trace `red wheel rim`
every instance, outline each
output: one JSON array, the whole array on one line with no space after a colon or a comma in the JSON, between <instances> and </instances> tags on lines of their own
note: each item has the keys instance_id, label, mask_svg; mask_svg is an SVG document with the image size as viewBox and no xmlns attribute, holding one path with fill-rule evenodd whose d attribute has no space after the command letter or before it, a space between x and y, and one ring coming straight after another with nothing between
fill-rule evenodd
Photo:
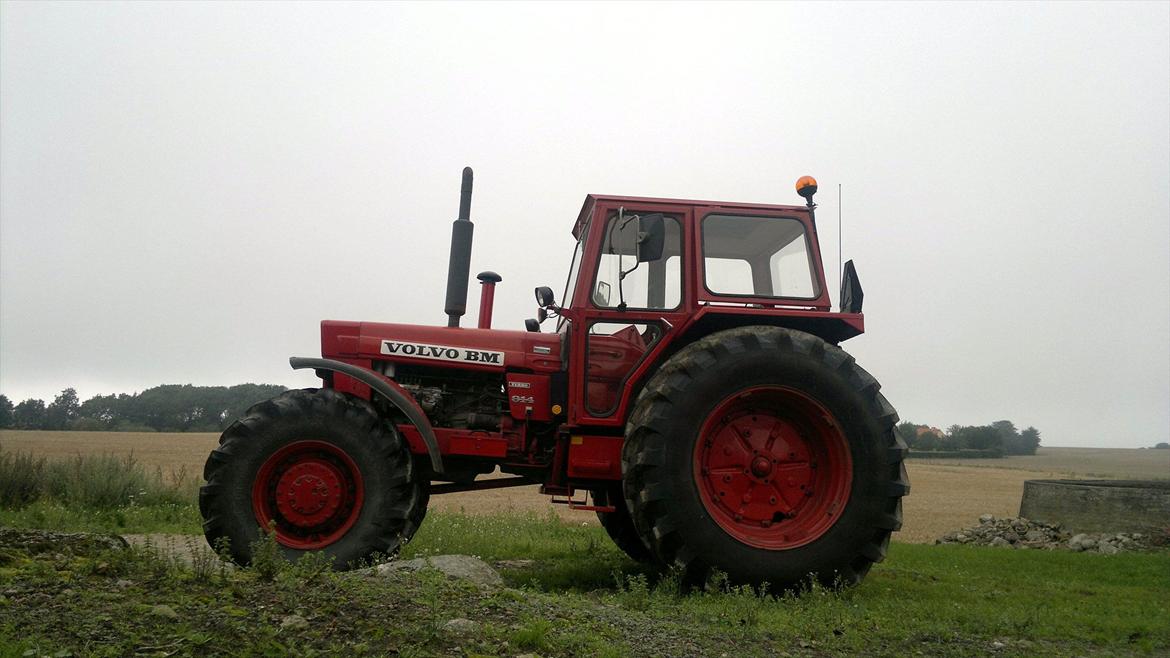
<instances>
[{"instance_id":1,"label":"red wheel rim","mask_svg":"<svg viewBox=\"0 0 1170 658\"><path fill-rule=\"evenodd\" d=\"M806 394L788 387L760 386L743 390L721 401L709 415L695 444L694 475L702 502L714 521L733 538L754 547L772 550L795 548L818 539L833 526L849 499L852 479L852 463L844 433L824 406Z\"/></svg>"},{"instance_id":2,"label":"red wheel rim","mask_svg":"<svg viewBox=\"0 0 1170 658\"><path fill-rule=\"evenodd\" d=\"M280 449L263 463L254 481L252 499L255 516L262 529L274 522L276 539L281 545L302 550L318 549L338 541L353 525L359 516L364 494L361 474L355 463L343 450L328 442L308 440L292 443Z\"/></svg>"}]
</instances>

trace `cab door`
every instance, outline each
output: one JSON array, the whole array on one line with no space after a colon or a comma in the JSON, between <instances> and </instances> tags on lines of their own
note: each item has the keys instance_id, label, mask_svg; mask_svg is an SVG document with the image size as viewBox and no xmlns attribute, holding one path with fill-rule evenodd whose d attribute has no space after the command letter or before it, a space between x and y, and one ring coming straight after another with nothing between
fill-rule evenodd
<instances>
[{"instance_id":1,"label":"cab door","mask_svg":"<svg viewBox=\"0 0 1170 658\"><path fill-rule=\"evenodd\" d=\"M580 425L622 426L630 392L638 376L669 342L670 334L687 319L688 295L693 295L684 282L686 266L690 261L686 236L691 219L690 207L659 203L631 203L607 202L599 205L590 227L593 248L583 266L575 297L583 302L574 306L579 318L571 329L570 423ZM661 220L661 251L640 261L638 243L648 238L649 225Z\"/></svg>"}]
</instances>

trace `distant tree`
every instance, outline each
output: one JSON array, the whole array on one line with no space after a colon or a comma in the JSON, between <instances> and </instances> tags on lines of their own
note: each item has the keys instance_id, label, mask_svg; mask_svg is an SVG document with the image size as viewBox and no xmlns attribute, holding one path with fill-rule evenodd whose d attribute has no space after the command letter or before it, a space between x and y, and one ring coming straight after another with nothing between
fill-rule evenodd
<instances>
[{"instance_id":1,"label":"distant tree","mask_svg":"<svg viewBox=\"0 0 1170 658\"><path fill-rule=\"evenodd\" d=\"M13 426L19 429L44 429L46 424L46 407L44 401L39 399L27 399L16 405L13 412Z\"/></svg>"},{"instance_id":2,"label":"distant tree","mask_svg":"<svg viewBox=\"0 0 1170 658\"><path fill-rule=\"evenodd\" d=\"M0 429L12 428L14 422L14 404L4 395L0 394Z\"/></svg>"},{"instance_id":3,"label":"distant tree","mask_svg":"<svg viewBox=\"0 0 1170 658\"><path fill-rule=\"evenodd\" d=\"M75 426L84 421L85 428L106 429L112 428L119 415L119 397L114 395L96 395L81 404L78 412L79 418Z\"/></svg>"},{"instance_id":4,"label":"distant tree","mask_svg":"<svg viewBox=\"0 0 1170 658\"><path fill-rule=\"evenodd\" d=\"M46 429L59 430L65 429L69 423L77 418L80 404L75 388L65 388L46 409Z\"/></svg>"},{"instance_id":5,"label":"distant tree","mask_svg":"<svg viewBox=\"0 0 1170 658\"><path fill-rule=\"evenodd\" d=\"M916 438L916 449L919 450L928 451L939 450L941 446L941 439L933 432L923 432Z\"/></svg>"},{"instance_id":6,"label":"distant tree","mask_svg":"<svg viewBox=\"0 0 1170 658\"><path fill-rule=\"evenodd\" d=\"M944 435L939 442L939 448L943 450L960 450L968 448L964 434L966 428L957 424L949 426Z\"/></svg>"},{"instance_id":7,"label":"distant tree","mask_svg":"<svg viewBox=\"0 0 1170 658\"><path fill-rule=\"evenodd\" d=\"M1015 454L1031 455L1035 455L1041 441L1040 432L1034 427L1030 426L1020 433L1020 451Z\"/></svg>"},{"instance_id":8,"label":"distant tree","mask_svg":"<svg viewBox=\"0 0 1170 658\"><path fill-rule=\"evenodd\" d=\"M1170 449L1170 443L1164 442L1158 442L1154 447L1154 449Z\"/></svg>"},{"instance_id":9,"label":"distant tree","mask_svg":"<svg viewBox=\"0 0 1170 658\"><path fill-rule=\"evenodd\" d=\"M965 443L967 448L977 450L1003 450L1003 438L999 430L992 426L976 426L972 427L964 428L963 433Z\"/></svg>"},{"instance_id":10,"label":"distant tree","mask_svg":"<svg viewBox=\"0 0 1170 658\"><path fill-rule=\"evenodd\" d=\"M1012 421L1008 420L1000 420L992 423L991 427L996 430L1001 438L1000 445L1006 454L1021 454L1020 449L1020 435L1018 430Z\"/></svg>"}]
</instances>

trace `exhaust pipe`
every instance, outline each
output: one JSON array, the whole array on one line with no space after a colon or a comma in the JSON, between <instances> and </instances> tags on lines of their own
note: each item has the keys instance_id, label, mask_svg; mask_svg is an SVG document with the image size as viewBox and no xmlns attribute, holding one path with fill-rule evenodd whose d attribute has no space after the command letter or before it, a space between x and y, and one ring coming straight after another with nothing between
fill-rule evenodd
<instances>
[{"instance_id":1,"label":"exhaust pipe","mask_svg":"<svg viewBox=\"0 0 1170 658\"><path fill-rule=\"evenodd\" d=\"M470 219L470 211L473 180L473 170L469 167L464 167L462 174L462 180L458 218L453 223L445 306L445 312L448 316L448 327L460 327L460 317L465 314L470 265L472 241L474 226Z\"/></svg>"},{"instance_id":2,"label":"exhaust pipe","mask_svg":"<svg viewBox=\"0 0 1170 658\"><path fill-rule=\"evenodd\" d=\"M486 271L476 275L481 284L481 293L478 323L478 328L483 329L491 329L494 300L494 290L496 284L503 280L497 273L490 271Z\"/></svg>"}]
</instances>

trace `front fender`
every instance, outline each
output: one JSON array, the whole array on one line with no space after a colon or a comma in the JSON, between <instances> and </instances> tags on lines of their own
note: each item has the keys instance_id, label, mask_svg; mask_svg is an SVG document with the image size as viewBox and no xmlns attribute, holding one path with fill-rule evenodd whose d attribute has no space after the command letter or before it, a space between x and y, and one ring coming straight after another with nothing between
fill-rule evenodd
<instances>
[{"instance_id":1,"label":"front fender","mask_svg":"<svg viewBox=\"0 0 1170 658\"><path fill-rule=\"evenodd\" d=\"M338 372L364 383L399 409L418 430L426 444L433 471L438 474L443 472L442 460L436 436L425 414L409 393L396 383L366 369L339 361L319 358L290 357L289 362L292 369L305 369L326 370Z\"/></svg>"}]
</instances>

